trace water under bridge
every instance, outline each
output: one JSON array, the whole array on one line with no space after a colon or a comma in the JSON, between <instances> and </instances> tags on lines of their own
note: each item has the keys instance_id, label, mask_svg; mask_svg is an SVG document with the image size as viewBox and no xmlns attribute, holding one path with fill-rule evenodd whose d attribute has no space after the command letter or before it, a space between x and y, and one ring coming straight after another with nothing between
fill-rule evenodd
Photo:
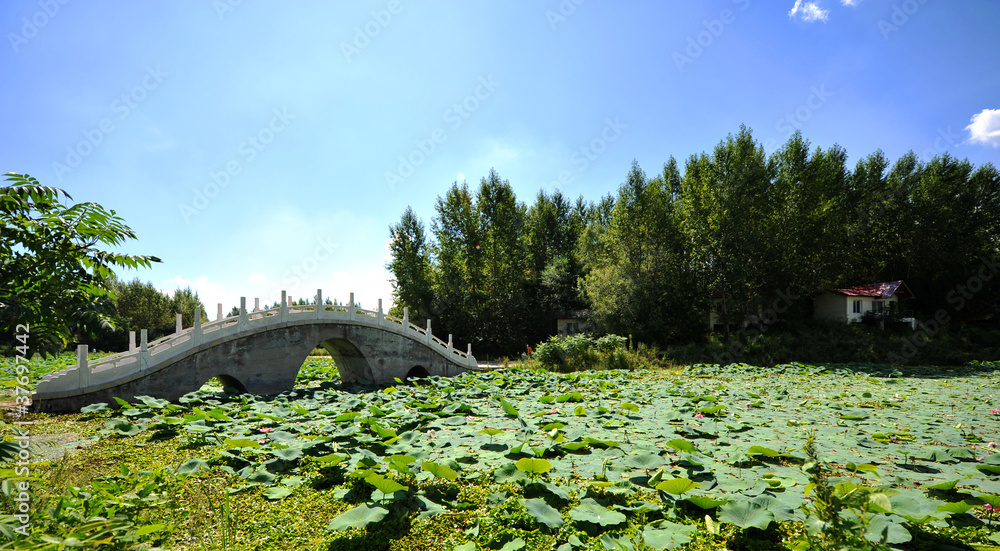
<instances>
[{"instance_id":1,"label":"water under bridge","mask_svg":"<svg viewBox=\"0 0 1000 551\"><path fill-rule=\"evenodd\" d=\"M245 298L241 298L240 315L223 318L220 305L217 320L202 324L200 311L195 309L194 326L183 330L178 313L176 332L147 344L146 331L142 329L138 346L132 331L128 351L90 361L86 344L78 347L77 364L65 370L47 375L37 384L32 407L39 411L73 411L95 402L114 403L114 396L129 401L142 394L173 400L198 389L211 378L217 377L224 386L248 393L267 395L290 390L305 359L318 346L328 351L334 359L342 382L382 384L429 375L452 376L479 369L470 344L465 352L455 348L450 334L446 342L432 335L430 319L425 328L410 323L406 309L402 319L383 314L381 298L375 311L355 306L353 292L347 305L324 303L322 291L318 289L314 304L292 305L283 290L279 307L261 310L257 300L253 311L247 311Z\"/></svg>"}]
</instances>

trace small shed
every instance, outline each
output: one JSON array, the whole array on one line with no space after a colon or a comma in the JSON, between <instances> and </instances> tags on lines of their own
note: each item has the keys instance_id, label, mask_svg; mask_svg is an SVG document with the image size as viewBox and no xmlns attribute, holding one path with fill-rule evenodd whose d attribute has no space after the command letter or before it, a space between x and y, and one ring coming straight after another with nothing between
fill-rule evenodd
<instances>
[{"instance_id":1,"label":"small shed","mask_svg":"<svg viewBox=\"0 0 1000 551\"><path fill-rule=\"evenodd\" d=\"M851 287L831 290L820 293L814 300L814 318L820 320L835 320L847 323L860 322L863 316L869 312L887 315L902 315L899 301L915 298L913 294L901 279L896 281L859 285ZM903 320L915 324L915 319L903 317Z\"/></svg>"},{"instance_id":2,"label":"small shed","mask_svg":"<svg viewBox=\"0 0 1000 551\"><path fill-rule=\"evenodd\" d=\"M589 313L589 310L568 310L556 312L556 318L557 334L560 336L568 336L588 332L590 328L586 318Z\"/></svg>"}]
</instances>

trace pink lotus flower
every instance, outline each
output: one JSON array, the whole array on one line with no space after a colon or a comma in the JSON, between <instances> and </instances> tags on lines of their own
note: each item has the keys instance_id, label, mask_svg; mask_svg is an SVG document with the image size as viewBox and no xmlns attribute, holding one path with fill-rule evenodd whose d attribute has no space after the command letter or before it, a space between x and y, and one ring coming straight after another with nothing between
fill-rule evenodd
<instances>
[{"instance_id":1,"label":"pink lotus flower","mask_svg":"<svg viewBox=\"0 0 1000 551\"><path fill-rule=\"evenodd\" d=\"M704 418L704 415L700 413L698 413L693 416L698 419Z\"/></svg>"},{"instance_id":2,"label":"pink lotus flower","mask_svg":"<svg viewBox=\"0 0 1000 551\"><path fill-rule=\"evenodd\" d=\"M428 432L429 436L433 438L434 436L435 438L436 431L433 429L429 429Z\"/></svg>"},{"instance_id":3,"label":"pink lotus flower","mask_svg":"<svg viewBox=\"0 0 1000 551\"><path fill-rule=\"evenodd\" d=\"M260 431L261 432L266 433L271 431L274 429L271 427L264 427L259 429Z\"/></svg>"},{"instance_id":4,"label":"pink lotus flower","mask_svg":"<svg viewBox=\"0 0 1000 551\"><path fill-rule=\"evenodd\" d=\"M995 408L990 411L991 414L1000 414L1000 408Z\"/></svg>"},{"instance_id":5,"label":"pink lotus flower","mask_svg":"<svg viewBox=\"0 0 1000 551\"><path fill-rule=\"evenodd\" d=\"M989 442L986 447L996 449L997 447L997 443L995 442Z\"/></svg>"}]
</instances>

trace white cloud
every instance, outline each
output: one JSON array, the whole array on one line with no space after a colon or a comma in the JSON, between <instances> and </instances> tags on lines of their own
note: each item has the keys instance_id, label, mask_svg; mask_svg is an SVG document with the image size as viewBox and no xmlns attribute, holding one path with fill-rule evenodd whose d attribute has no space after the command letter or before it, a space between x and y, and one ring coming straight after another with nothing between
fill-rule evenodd
<instances>
[{"instance_id":1,"label":"white cloud","mask_svg":"<svg viewBox=\"0 0 1000 551\"><path fill-rule=\"evenodd\" d=\"M972 117L970 125L966 127L970 134L969 142L992 145L994 147L1000 147L1000 109L985 109Z\"/></svg>"},{"instance_id":2,"label":"white cloud","mask_svg":"<svg viewBox=\"0 0 1000 551\"><path fill-rule=\"evenodd\" d=\"M827 22L829 11L821 9L816 2L796 0L794 6L788 13L789 17L800 16L803 21L808 22L820 21ZM847 0L845 1L853 2L857 0Z\"/></svg>"},{"instance_id":3,"label":"white cloud","mask_svg":"<svg viewBox=\"0 0 1000 551\"><path fill-rule=\"evenodd\" d=\"M248 276L247 280L251 282L254 282L263 280L267 279L267 276L263 274L257 272L253 272Z\"/></svg>"},{"instance_id":4,"label":"white cloud","mask_svg":"<svg viewBox=\"0 0 1000 551\"><path fill-rule=\"evenodd\" d=\"M465 181L466 179L466 175L463 173L458 173L456 176L456 181L461 182Z\"/></svg>"},{"instance_id":5,"label":"white cloud","mask_svg":"<svg viewBox=\"0 0 1000 551\"><path fill-rule=\"evenodd\" d=\"M861 1L859 0L841 0L842 5L849 6L855 6Z\"/></svg>"}]
</instances>

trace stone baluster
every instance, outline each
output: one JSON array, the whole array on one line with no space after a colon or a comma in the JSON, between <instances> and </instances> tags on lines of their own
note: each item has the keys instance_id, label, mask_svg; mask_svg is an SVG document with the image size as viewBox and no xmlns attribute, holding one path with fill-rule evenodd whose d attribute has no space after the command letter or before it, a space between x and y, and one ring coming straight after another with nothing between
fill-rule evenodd
<instances>
[{"instance_id":1,"label":"stone baluster","mask_svg":"<svg viewBox=\"0 0 1000 551\"><path fill-rule=\"evenodd\" d=\"M183 325L182 314L178 313L177 312L176 317L175 334L179 334L181 333L183 329Z\"/></svg>"},{"instance_id":2,"label":"stone baluster","mask_svg":"<svg viewBox=\"0 0 1000 551\"><path fill-rule=\"evenodd\" d=\"M249 320L246 308L246 297L240 297L240 310L238 322L238 327L237 331L241 332L249 329Z\"/></svg>"},{"instance_id":3,"label":"stone baluster","mask_svg":"<svg viewBox=\"0 0 1000 551\"><path fill-rule=\"evenodd\" d=\"M281 292L281 300L279 313L279 317L281 322L287 321L289 312L287 292L283 289Z\"/></svg>"},{"instance_id":4,"label":"stone baluster","mask_svg":"<svg viewBox=\"0 0 1000 551\"><path fill-rule=\"evenodd\" d=\"M379 326L383 325L384 314L383 313L382 299L380 297L378 300L377 323Z\"/></svg>"},{"instance_id":5,"label":"stone baluster","mask_svg":"<svg viewBox=\"0 0 1000 551\"><path fill-rule=\"evenodd\" d=\"M449 354L450 358L450 354L453 350L453 339L452 334L448 334L448 342L447 346Z\"/></svg>"},{"instance_id":6,"label":"stone baluster","mask_svg":"<svg viewBox=\"0 0 1000 551\"><path fill-rule=\"evenodd\" d=\"M260 300L259 297L255 297L255 303L254 301L255 306L254 307L253 312L258 312L260 311L259 300Z\"/></svg>"},{"instance_id":7,"label":"stone baluster","mask_svg":"<svg viewBox=\"0 0 1000 551\"><path fill-rule=\"evenodd\" d=\"M355 311L354 294L352 291L350 294L350 298L348 307L349 317L350 321L355 319Z\"/></svg>"},{"instance_id":8,"label":"stone baluster","mask_svg":"<svg viewBox=\"0 0 1000 551\"><path fill-rule=\"evenodd\" d=\"M194 322L192 336L192 343L195 347L203 342L203 332L201 320L201 309L197 307L194 310Z\"/></svg>"},{"instance_id":9,"label":"stone baluster","mask_svg":"<svg viewBox=\"0 0 1000 551\"><path fill-rule=\"evenodd\" d=\"M403 325L404 333L409 331L409 324L408 307L404 307L403 316Z\"/></svg>"},{"instance_id":10,"label":"stone baluster","mask_svg":"<svg viewBox=\"0 0 1000 551\"><path fill-rule=\"evenodd\" d=\"M144 370L149 367L150 359L150 354L148 348L147 333L147 329L141 329L140 333L139 362L139 369Z\"/></svg>"},{"instance_id":11,"label":"stone baluster","mask_svg":"<svg viewBox=\"0 0 1000 551\"><path fill-rule=\"evenodd\" d=\"M322 289L317 289L315 310L317 317L322 317L325 312L325 306L323 302L322 293Z\"/></svg>"},{"instance_id":12,"label":"stone baluster","mask_svg":"<svg viewBox=\"0 0 1000 551\"><path fill-rule=\"evenodd\" d=\"M217 306L217 320L222 320L223 318L223 310L222 303L218 303Z\"/></svg>"},{"instance_id":13,"label":"stone baluster","mask_svg":"<svg viewBox=\"0 0 1000 551\"><path fill-rule=\"evenodd\" d=\"M88 345L78 345L77 350L78 382L79 388L87 388L90 384L90 369L88 361Z\"/></svg>"},{"instance_id":14,"label":"stone baluster","mask_svg":"<svg viewBox=\"0 0 1000 551\"><path fill-rule=\"evenodd\" d=\"M432 342L432 340L431 319L427 318L426 331L426 341L429 346Z\"/></svg>"},{"instance_id":15,"label":"stone baluster","mask_svg":"<svg viewBox=\"0 0 1000 551\"><path fill-rule=\"evenodd\" d=\"M136 345L136 331L129 331L129 352L135 352L137 348Z\"/></svg>"}]
</instances>

